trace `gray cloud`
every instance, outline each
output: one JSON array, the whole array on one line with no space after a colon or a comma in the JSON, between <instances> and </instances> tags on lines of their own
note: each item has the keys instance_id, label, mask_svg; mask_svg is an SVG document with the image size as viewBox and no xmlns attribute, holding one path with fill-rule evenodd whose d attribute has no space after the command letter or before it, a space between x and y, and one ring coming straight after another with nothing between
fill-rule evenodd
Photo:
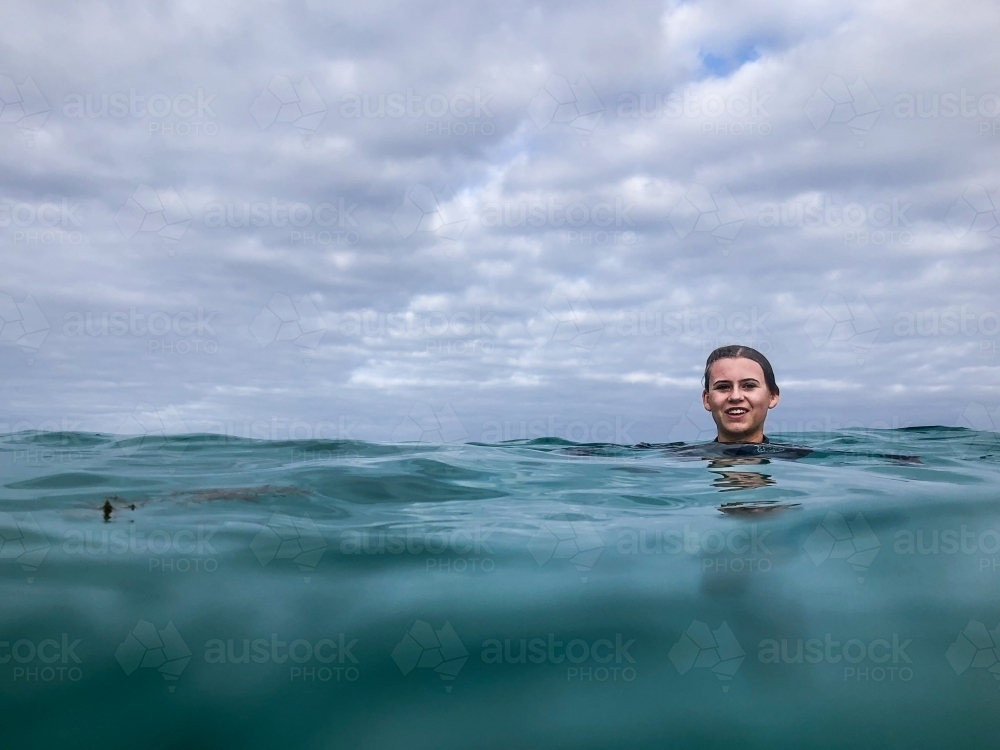
<instances>
[{"instance_id":1,"label":"gray cloud","mask_svg":"<svg viewBox=\"0 0 1000 750\"><path fill-rule=\"evenodd\" d=\"M367 3L358 9L315 4L92 4L54 11L46 2L24 7L1 29L0 71L19 93L30 76L50 110L19 125L14 93L0 123L1 291L15 304L0 333L1 429L61 426L115 432L137 408L163 412L192 430L387 440L409 414L455 414L471 440L545 433L578 439L665 440L699 395L698 377L708 350L721 343L748 341L769 353L784 389L772 421L788 428L956 423L970 403L998 407L998 254L1000 93L993 80L995 7L986 1L952 9L837 3L632 3L615 6ZM30 295L50 327L44 339L22 340L16 310Z\"/></svg>"}]
</instances>

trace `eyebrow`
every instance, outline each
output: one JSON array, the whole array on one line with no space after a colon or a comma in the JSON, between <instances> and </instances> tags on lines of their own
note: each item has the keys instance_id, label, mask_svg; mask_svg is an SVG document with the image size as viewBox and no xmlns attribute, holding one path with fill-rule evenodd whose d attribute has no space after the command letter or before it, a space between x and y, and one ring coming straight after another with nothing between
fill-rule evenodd
<instances>
[{"instance_id":1,"label":"eyebrow","mask_svg":"<svg viewBox=\"0 0 1000 750\"><path fill-rule=\"evenodd\" d=\"M732 383L734 380L726 379L719 379L711 382L711 385L725 384ZM750 382L758 383L758 385L760 381L754 377L740 378L739 381L743 383Z\"/></svg>"}]
</instances>

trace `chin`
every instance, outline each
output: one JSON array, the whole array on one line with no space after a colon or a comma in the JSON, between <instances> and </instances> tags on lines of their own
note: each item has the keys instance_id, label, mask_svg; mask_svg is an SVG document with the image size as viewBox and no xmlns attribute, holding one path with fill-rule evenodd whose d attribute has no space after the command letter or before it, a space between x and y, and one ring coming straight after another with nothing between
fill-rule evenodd
<instances>
[{"instance_id":1,"label":"chin","mask_svg":"<svg viewBox=\"0 0 1000 750\"><path fill-rule=\"evenodd\" d=\"M726 426L719 431L723 432L732 439L740 440L753 434L764 427L761 425L750 424L752 425Z\"/></svg>"}]
</instances>

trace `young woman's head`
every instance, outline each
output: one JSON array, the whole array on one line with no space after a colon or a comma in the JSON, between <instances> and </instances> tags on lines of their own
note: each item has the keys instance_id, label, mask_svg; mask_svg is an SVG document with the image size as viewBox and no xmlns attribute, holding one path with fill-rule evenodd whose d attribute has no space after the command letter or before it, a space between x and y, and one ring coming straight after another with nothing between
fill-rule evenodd
<instances>
[{"instance_id":1,"label":"young woman's head","mask_svg":"<svg viewBox=\"0 0 1000 750\"><path fill-rule=\"evenodd\" d=\"M760 443L764 437L763 429L768 410L776 406L779 400L779 390L770 364L765 356L753 348L735 345L718 348L710 354L706 363L704 378L703 404L706 410L710 411L717 426L719 443Z\"/></svg>"}]
</instances>

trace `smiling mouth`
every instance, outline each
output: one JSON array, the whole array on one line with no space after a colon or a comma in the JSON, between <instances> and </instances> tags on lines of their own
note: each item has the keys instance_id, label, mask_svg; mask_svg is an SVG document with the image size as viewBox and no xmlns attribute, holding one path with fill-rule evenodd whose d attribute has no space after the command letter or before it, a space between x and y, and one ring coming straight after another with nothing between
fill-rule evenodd
<instances>
[{"instance_id":1,"label":"smiling mouth","mask_svg":"<svg viewBox=\"0 0 1000 750\"><path fill-rule=\"evenodd\" d=\"M735 407L724 410L726 415L732 418L739 418L749 413L749 409L744 408L740 407Z\"/></svg>"}]
</instances>

